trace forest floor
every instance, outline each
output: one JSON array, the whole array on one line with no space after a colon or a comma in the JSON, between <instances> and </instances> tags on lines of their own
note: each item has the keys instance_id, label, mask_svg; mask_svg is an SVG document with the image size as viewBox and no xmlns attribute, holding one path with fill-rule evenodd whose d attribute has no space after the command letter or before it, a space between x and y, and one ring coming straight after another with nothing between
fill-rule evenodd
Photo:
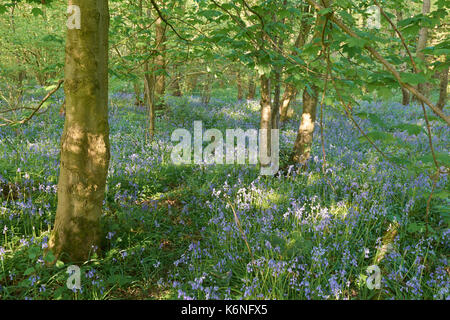
<instances>
[{"instance_id":1,"label":"forest floor","mask_svg":"<svg viewBox=\"0 0 450 320\"><path fill-rule=\"evenodd\" d=\"M203 121L203 129L259 128L259 105L257 101L236 102L231 99L212 99L208 106L201 105L199 97L167 97L168 109L157 112L156 133L153 143L145 142L146 111L133 105L134 96L126 93L111 94L110 117L111 160L102 220L105 232L102 252L81 266L81 290L70 291L66 286L68 265L61 262L47 268L43 257L56 212L56 188L59 160L59 143L64 121L54 106L22 127L0 128L0 224L0 299L444 299L450 297L448 176L444 176L438 183L430 203L429 224L425 225L426 207L432 184L425 170L430 166L429 146L421 108L413 106L407 108L395 102L362 103L355 118L383 151L397 161L387 161L368 143L337 108L327 107L324 111L324 142L326 154L326 166L323 174L320 125L316 125L312 159L305 170L286 166L299 123L299 104L295 105L297 116L286 122L280 135L280 166L286 170L274 176L261 176L256 165L172 165L170 153L174 143L170 141L171 133L179 127L192 131L194 121ZM450 136L448 126L431 116L434 147L440 158L448 162ZM379 267L380 289L368 287L372 276L366 271L371 264Z\"/></svg>"}]
</instances>

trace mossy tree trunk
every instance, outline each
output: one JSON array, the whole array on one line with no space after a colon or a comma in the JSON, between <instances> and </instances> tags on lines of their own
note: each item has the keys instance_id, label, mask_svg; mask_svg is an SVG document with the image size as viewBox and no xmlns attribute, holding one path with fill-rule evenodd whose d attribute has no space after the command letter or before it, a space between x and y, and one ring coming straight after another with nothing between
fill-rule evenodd
<instances>
[{"instance_id":1,"label":"mossy tree trunk","mask_svg":"<svg viewBox=\"0 0 450 320\"><path fill-rule=\"evenodd\" d=\"M447 92L448 82L449 72L449 68L447 65L446 69L442 70L440 74L440 86L439 90L440 94L439 95L439 99L437 105L437 106L441 111L444 108L447 100Z\"/></svg>"},{"instance_id":2,"label":"mossy tree trunk","mask_svg":"<svg viewBox=\"0 0 450 320\"><path fill-rule=\"evenodd\" d=\"M428 27L424 27L420 29L419 34L416 51L416 57L424 63L426 58L425 54L423 51L426 47L428 40ZM422 15L426 15L430 12L431 6L430 0L423 0ZM424 94L425 92L425 86L422 82L421 84L419 84L417 88L420 93ZM417 100L414 96L414 100L417 101Z\"/></svg>"},{"instance_id":3,"label":"mossy tree trunk","mask_svg":"<svg viewBox=\"0 0 450 320\"><path fill-rule=\"evenodd\" d=\"M147 138L147 142L152 142L155 130L155 77L154 73L150 71L149 64L148 62L144 62L144 91L146 104L148 115L148 125Z\"/></svg>"},{"instance_id":4,"label":"mossy tree trunk","mask_svg":"<svg viewBox=\"0 0 450 320\"><path fill-rule=\"evenodd\" d=\"M252 71L249 76L248 87L247 99L249 100L253 100L255 98L256 90L256 86L254 78L254 75Z\"/></svg>"},{"instance_id":5,"label":"mossy tree trunk","mask_svg":"<svg viewBox=\"0 0 450 320\"><path fill-rule=\"evenodd\" d=\"M142 103L141 96L141 82L140 84L139 80L136 80L134 81L133 82L133 87L135 95L135 105L137 106L141 106L143 102Z\"/></svg>"},{"instance_id":6,"label":"mossy tree trunk","mask_svg":"<svg viewBox=\"0 0 450 320\"><path fill-rule=\"evenodd\" d=\"M178 69L178 66L175 66L173 70L174 78L173 80L171 89L172 89L174 97L175 96L180 97L182 96L181 85L181 77L182 77L181 73Z\"/></svg>"},{"instance_id":7,"label":"mossy tree trunk","mask_svg":"<svg viewBox=\"0 0 450 320\"><path fill-rule=\"evenodd\" d=\"M295 99L298 93L297 88L292 84L286 82L284 93L280 105L280 121L285 122L288 118L289 111L290 105ZM307 20L306 16L310 11L311 9L309 5L307 5L302 8L304 15L301 22L301 29L295 41L294 45L294 49L291 54L291 55L295 56L299 54L296 49L303 47L306 41L312 26Z\"/></svg>"},{"instance_id":8,"label":"mossy tree trunk","mask_svg":"<svg viewBox=\"0 0 450 320\"><path fill-rule=\"evenodd\" d=\"M316 117L316 113L318 102L318 88L315 84L310 84L309 87L305 87L303 94L303 106L301 122L298 130L296 139L291 157L291 162L303 165L305 165L308 159L310 158ZM315 39L321 39L323 27L327 20L327 17L322 15L317 15L316 20L316 29L311 41L317 45L321 45ZM324 7L330 7L332 3L332 0L323 0Z\"/></svg>"},{"instance_id":9,"label":"mossy tree trunk","mask_svg":"<svg viewBox=\"0 0 450 320\"><path fill-rule=\"evenodd\" d=\"M102 236L100 228L100 220L105 192L105 188L110 156L108 113L108 35L109 21L108 0L69 0L69 5L78 5L81 11L81 29L69 29L66 36L65 81L66 117L61 142L61 160L58 185L58 201L54 229L48 246L59 259L76 262L86 261L93 251L100 247Z\"/></svg>"},{"instance_id":10,"label":"mossy tree trunk","mask_svg":"<svg viewBox=\"0 0 450 320\"><path fill-rule=\"evenodd\" d=\"M156 50L158 51L158 55L155 58L155 66L154 70L155 76L155 106L161 109L164 105L165 84L166 62L166 47L165 43L166 39L166 25L159 16L156 21Z\"/></svg>"},{"instance_id":11,"label":"mossy tree trunk","mask_svg":"<svg viewBox=\"0 0 450 320\"><path fill-rule=\"evenodd\" d=\"M406 106L410 104L410 97L409 93L405 88L401 87L402 95L402 104ZM397 10L396 9L397 26L398 28L398 23L403 20L403 14L401 10L401 9ZM401 66L402 71L406 71L407 65L406 63ZM406 54L404 50L401 50L400 56L405 57Z\"/></svg>"},{"instance_id":12,"label":"mossy tree trunk","mask_svg":"<svg viewBox=\"0 0 450 320\"><path fill-rule=\"evenodd\" d=\"M285 122L288 118L289 108L292 101L294 101L297 94L297 89L291 84L286 84L284 93L281 101L280 108L280 120L281 122Z\"/></svg>"},{"instance_id":13,"label":"mossy tree trunk","mask_svg":"<svg viewBox=\"0 0 450 320\"><path fill-rule=\"evenodd\" d=\"M280 108L281 86L281 79L282 75L281 72L281 68L275 68L274 75L275 88L274 92L274 96L271 113L271 128L274 129L279 129L280 112ZM282 47L282 45L279 46Z\"/></svg>"},{"instance_id":14,"label":"mossy tree trunk","mask_svg":"<svg viewBox=\"0 0 450 320\"><path fill-rule=\"evenodd\" d=\"M271 90L270 77L267 75L263 75L260 77L261 83L261 98L260 103L261 107L260 128L262 130L266 130L265 141L263 142L260 141L260 150L262 151L261 145L266 142L267 150L267 155L260 155L261 160L264 156L264 159L271 155L271 149L270 151L271 143L271 139L272 119L271 115L272 113L271 94Z\"/></svg>"},{"instance_id":15,"label":"mossy tree trunk","mask_svg":"<svg viewBox=\"0 0 450 320\"><path fill-rule=\"evenodd\" d=\"M236 72L237 91L237 99L238 101L242 101L243 99L243 90L242 85L241 72L239 68Z\"/></svg>"},{"instance_id":16,"label":"mossy tree trunk","mask_svg":"<svg viewBox=\"0 0 450 320\"><path fill-rule=\"evenodd\" d=\"M311 94L305 87L303 94L303 107L301 123L299 127L296 139L291 157L292 162L304 165L309 158L311 153L311 148L313 140L313 135L315 126L317 103L318 105L318 98L317 87L313 86Z\"/></svg>"},{"instance_id":17,"label":"mossy tree trunk","mask_svg":"<svg viewBox=\"0 0 450 320\"><path fill-rule=\"evenodd\" d=\"M206 105L208 105L210 101L211 95L211 83L213 79L212 73L208 72L206 77L205 82L203 85L201 96L201 102Z\"/></svg>"}]
</instances>

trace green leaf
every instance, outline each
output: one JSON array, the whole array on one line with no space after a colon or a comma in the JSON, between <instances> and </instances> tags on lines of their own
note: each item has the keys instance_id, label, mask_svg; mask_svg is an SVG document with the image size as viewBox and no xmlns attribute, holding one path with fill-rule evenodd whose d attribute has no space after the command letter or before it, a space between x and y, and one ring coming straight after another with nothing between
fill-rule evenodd
<instances>
[{"instance_id":1,"label":"green leaf","mask_svg":"<svg viewBox=\"0 0 450 320\"><path fill-rule=\"evenodd\" d=\"M26 269L24 273L25 276L27 276L34 273L35 271L34 267L30 267Z\"/></svg>"},{"instance_id":2,"label":"green leaf","mask_svg":"<svg viewBox=\"0 0 450 320\"><path fill-rule=\"evenodd\" d=\"M326 15L330 13L332 13L332 9L330 8L326 8L322 9L318 12L320 16L321 15Z\"/></svg>"},{"instance_id":3,"label":"green leaf","mask_svg":"<svg viewBox=\"0 0 450 320\"><path fill-rule=\"evenodd\" d=\"M59 260L58 260L55 265L57 268L62 268L64 266L64 262Z\"/></svg>"},{"instance_id":4,"label":"green leaf","mask_svg":"<svg viewBox=\"0 0 450 320\"><path fill-rule=\"evenodd\" d=\"M442 152L437 152L435 153L437 162L442 166L450 167L450 156L448 153ZM432 155L431 154L427 154L427 155L417 158L424 163L429 163L427 164L432 165L434 164L434 160Z\"/></svg>"},{"instance_id":5,"label":"green leaf","mask_svg":"<svg viewBox=\"0 0 450 320\"><path fill-rule=\"evenodd\" d=\"M445 200L446 200L450 199L450 192L446 190L444 190L434 194L434 198L435 197Z\"/></svg>"},{"instance_id":6,"label":"green leaf","mask_svg":"<svg viewBox=\"0 0 450 320\"><path fill-rule=\"evenodd\" d=\"M363 39L359 38L354 38L352 37L348 39L348 46L362 49L367 43L367 41Z\"/></svg>"},{"instance_id":7,"label":"green leaf","mask_svg":"<svg viewBox=\"0 0 450 320\"><path fill-rule=\"evenodd\" d=\"M443 219L447 225L450 225L450 209L448 205L438 205L440 206L435 206L435 209L439 210L438 212L439 214Z\"/></svg>"},{"instance_id":8,"label":"green leaf","mask_svg":"<svg viewBox=\"0 0 450 320\"><path fill-rule=\"evenodd\" d=\"M401 131L406 131L411 135L417 135L423 132L423 127L413 124L401 124L391 127L394 129L398 129Z\"/></svg>"},{"instance_id":9,"label":"green leaf","mask_svg":"<svg viewBox=\"0 0 450 320\"><path fill-rule=\"evenodd\" d=\"M39 255L40 251L41 250L37 247L30 247L28 250L28 256L30 259L34 259Z\"/></svg>"},{"instance_id":10,"label":"green leaf","mask_svg":"<svg viewBox=\"0 0 450 320\"><path fill-rule=\"evenodd\" d=\"M50 263L52 263L55 259L55 257L51 251L48 251L44 258L44 261Z\"/></svg>"},{"instance_id":11,"label":"green leaf","mask_svg":"<svg viewBox=\"0 0 450 320\"><path fill-rule=\"evenodd\" d=\"M427 82L427 80L424 76L423 74L404 73L401 73L401 80L406 83L413 85L417 85L418 84Z\"/></svg>"},{"instance_id":12,"label":"green leaf","mask_svg":"<svg viewBox=\"0 0 450 320\"><path fill-rule=\"evenodd\" d=\"M389 143L389 144L397 142L397 138L396 138L391 134L385 132L379 131L373 131L368 133L367 132L367 137L368 137L373 141L381 141L384 143ZM357 139L362 143L369 143L369 141L363 136L361 136Z\"/></svg>"},{"instance_id":13,"label":"green leaf","mask_svg":"<svg viewBox=\"0 0 450 320\"><path fill-rule=\"evenodd\" d=\"M39 15L43 16L43 11L41 9L37 8L33 8L31 12L35 17Z\"/></svg>"},{"instance_id":14,"label":"green leaf","mask_svg":"<svg viewBox=\"0 0 450 320\"><path fill-rule=\"evenodd\" d=\"M417 232L422 233L424 232L426 228L424 224L422 223L411 223L407 225L407 231L411 233L415 233Z\"/></svg>"}]
</instances>

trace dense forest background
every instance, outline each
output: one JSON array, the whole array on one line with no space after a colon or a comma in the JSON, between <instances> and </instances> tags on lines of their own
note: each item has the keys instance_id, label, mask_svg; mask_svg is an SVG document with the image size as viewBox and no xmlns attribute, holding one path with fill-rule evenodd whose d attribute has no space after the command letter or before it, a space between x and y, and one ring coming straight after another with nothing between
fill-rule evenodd
<instances>
[{"instance_id":1,"label":"dense forest background","mask_svg":"<svg viewBox=\"0 0 450 320\"><path fill-rule=\"evenodd\" d=\"M123 0L97 1L1 0L0 11L0 299L445 299L449 297L449 119L447 98L450 48L448 0L305 0ZM181 128L194 132L194 121L202 121L204 129L214 128L225 134L225 129L267 129L263 139L275 139L269 129L279 129L279 170L272 176L260 175L262 164L173 164L171 157L174 130ZM68 266L80 266L81 286L68 286ZM376 266L379 278L373 278L369 266ZM80 8L81 18L78 25L74 6Z\"/></svg>"}]
</instances>

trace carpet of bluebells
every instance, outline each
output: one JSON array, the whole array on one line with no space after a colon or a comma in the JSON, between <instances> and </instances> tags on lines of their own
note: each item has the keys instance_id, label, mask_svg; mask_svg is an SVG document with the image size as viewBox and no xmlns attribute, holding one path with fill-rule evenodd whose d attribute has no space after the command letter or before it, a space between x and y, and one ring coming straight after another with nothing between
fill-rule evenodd
<instances>
[{"instance_id":1,"label":"carpet of bluebells","mask_svg":"<svg viewBox=\"0 0 450 320\"><path fill-rule=\"evenodd\" d=\"M427 169L417 170L386 160L369 144L336 107L324 107L324 128L325 162L323 167L320 126L317 121L312 157L305 169L287 165L299 122L300 101L295 104L296 116L284 124L280 137L280 166L283 170L273 177L259 175L259 167L251 165L172 165L170 155L174 143L169 139L176 128L192 130L194 120L203 120L203 129L257 128L259 123L259 106L257 101L236 102L226 98L212 100L208 106L202 105L198 97L167 97L168 108L157 113L156 136L152 143L146 141L146 109L134 106L133 94L117 92L110 96L111 159L102 222L105 231L102 249L81 267L81 290L69 290L66 285L68 264L59 261L53 266L47 266L43 253L46 248L55 215L60 140L64 119L57 111L62 98L47 110L21 127L0 127L0 299L450 299L448 197L449 182L447 175L441 175L430 204L428 224L425 219L427 202L433 184ZM403 157L418 165L429 152L428 138L425 131L414 134L395 126L404 123L425 126L421 107L405 107L395 102L374 102L358 105L358 111L377 114L383 121L383 126L391 126L395 141L374 140L384 152L398 159ZM434 149L440 154L448 154L450 138L449 127L431 116ZM371 277L366 268L375 264L381 269L380 289L368 289L367 280ZM366 117L355 117L365 131L370 131L378 127ZM30 97L30 104L35 104L41 97Z\"/></svg>"}]
</instances>

